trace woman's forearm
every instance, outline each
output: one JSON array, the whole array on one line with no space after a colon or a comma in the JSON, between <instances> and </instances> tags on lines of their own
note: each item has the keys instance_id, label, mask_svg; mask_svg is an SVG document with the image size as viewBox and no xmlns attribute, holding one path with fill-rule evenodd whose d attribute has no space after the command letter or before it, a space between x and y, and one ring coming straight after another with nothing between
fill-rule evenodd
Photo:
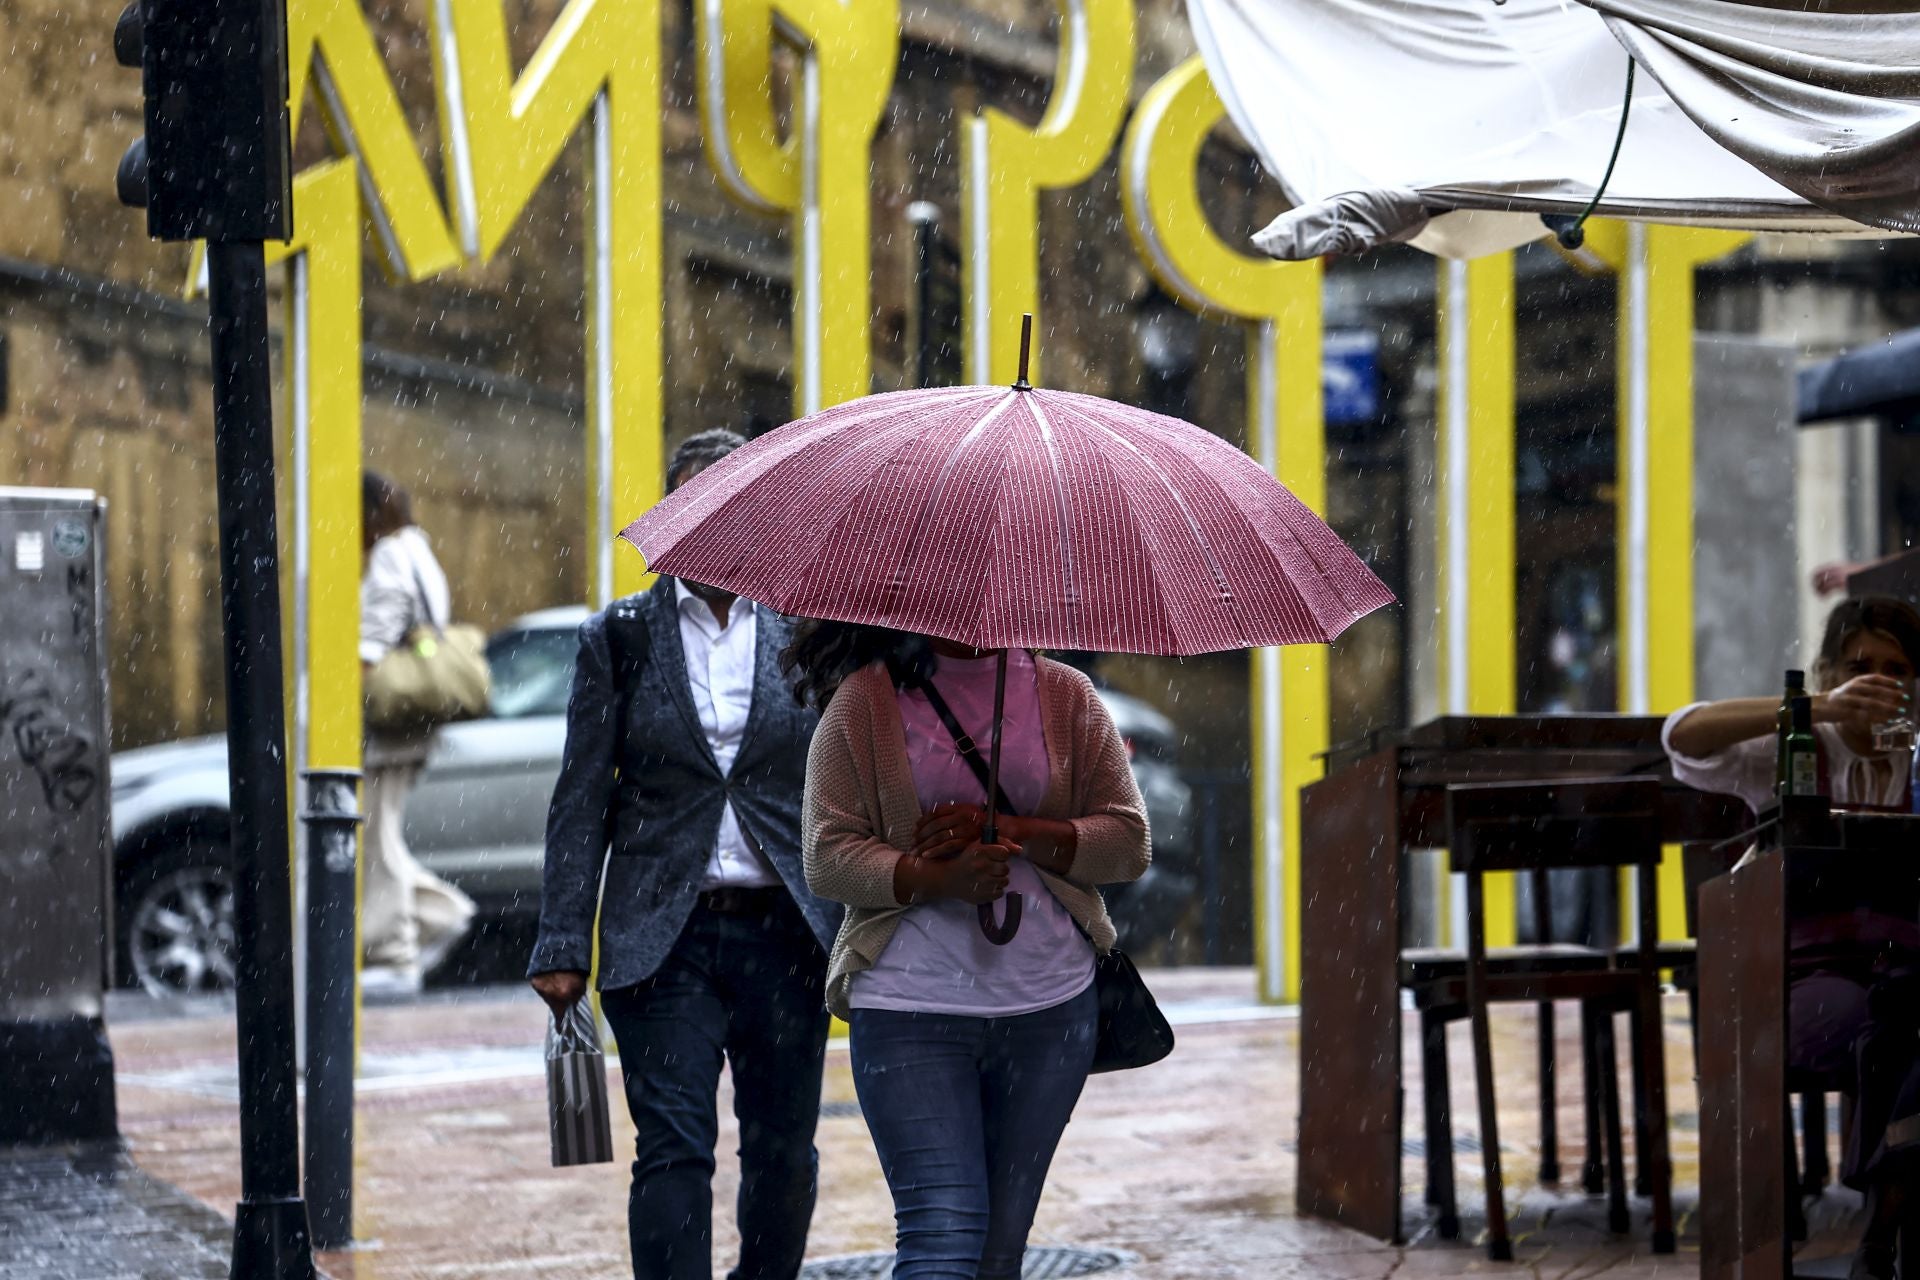
<instances>
[{"instance_id":1,"label":"woman's forearm","mask_svg":"<svg viewBox=\"0 0 1920 1280\"><path fill-rule=\"evenodd\" d=\"M1019 845L1022 856L1036 866L1056 875L1065 876L1071 871L1077 850L1078 834L1073 824L1067 821L1027 817L1008 817L1000 820L1001 833L1008 839Z\"/></svg>"},{"instance_id":2,"label":"woman's forearm","mask_svg":"<svg viewBox=\"0 0 1920 1280\"><path fill-rule=\"evenodd\" d=\"M1673 726L1669 734L1669 745L1681 755L1695 759L1713 756L1741 742L1775 733L1780 703L1768 698L1741 698L1709 703L1694 709ZM1816 714L1821 701L1815 699Z\"/></svg>"},{"instance_id":3,"label":"woman's forearm","mask_svg":"<svg viewBox=\"0 0 1920 1280\"><path fill-rule=\"evenodd\" d=\"M901 854L894 867L894 897L899 904L908 906L932 901L942 896L932 869L924 858L910 854Z\"/></svg>"}]
</instances>

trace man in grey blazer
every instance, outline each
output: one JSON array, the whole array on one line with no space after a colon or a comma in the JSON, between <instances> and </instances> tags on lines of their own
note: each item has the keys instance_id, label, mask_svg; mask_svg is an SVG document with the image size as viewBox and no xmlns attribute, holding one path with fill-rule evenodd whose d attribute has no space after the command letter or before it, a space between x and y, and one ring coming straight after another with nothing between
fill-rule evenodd
<instances>
[{"instance_id":1,"label":"man in grey blazer","mask_svg":"<svg viewBox=\"0 0 1920 1280\"><path fill-rule=\"evenodd\" d=\"M584 997L598 903L601 1006L618 1044L629 1108L639 1133L628 1210L635 1280L709 1280L717 1086L723 1060L731 1065L742 1169L737 1212L742 1251L731 1280L793 1280L800 1267L817 1190L816 1128L828 1017L824 1008L824 969L842 910L808 891L801 865L799 823L805 764L816 717L795 701L777 662L791 629L777 614L711 588L662 578L651 590L616 602L584 623L568 709L567 742L549 816L540 926L528 973L535 990L558 1012ZM669 491L745 441L730 431L708 431L685 441L668 464Z\"/></svg>"}]
</instances>

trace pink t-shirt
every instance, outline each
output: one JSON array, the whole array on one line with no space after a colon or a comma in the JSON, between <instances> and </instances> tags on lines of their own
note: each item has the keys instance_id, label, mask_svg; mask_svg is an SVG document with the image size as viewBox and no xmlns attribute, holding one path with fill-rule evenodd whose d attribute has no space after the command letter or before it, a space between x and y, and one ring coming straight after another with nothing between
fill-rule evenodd
<instances>
[{"instance_id":1,"label":"pink t-shirt","mask_svg":"<svg viewBox=\"0 0 1920 1280\"><path fill-rule=\"evenodd\" d=\"M995 945L982 934L975 905L949 900L917 905L904 912L893 936L873 967L854 975L849 995L850 1007L984 1017L1011 1016L1049 1008L1082 993L1093 979L1093 951L1089 942L1028 860L1017 856L1009 862L1009 891L1023 895L1023 916L1017 936L1005 946ZM1018 814L1033 814L1044 799L1050 774L1035 664L1028 651L1009 652L1003 725L1000 785ZM897 696L912 774L923 811L948 802L984 803L985 790L922 692L902 689ZM967 733L975 739L984 758L990 750L996 658L940 659L932 680Z\"/></svg>"}]
</instances>

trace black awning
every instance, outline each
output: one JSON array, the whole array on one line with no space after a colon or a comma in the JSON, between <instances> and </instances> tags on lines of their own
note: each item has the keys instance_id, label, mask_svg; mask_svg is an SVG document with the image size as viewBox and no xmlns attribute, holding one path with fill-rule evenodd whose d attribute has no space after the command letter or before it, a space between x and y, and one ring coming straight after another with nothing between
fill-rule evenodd
<instances>
[{"instance_id":1,"label":"black awning","mask_svg":"<svg viewBox=\"0 0 1920 1280\"><path fill-rule=\"evenodd\" d=\"M1854 348L1834 358L1798 371L1797 380L1797 422L1805 424L1836 418L1908 410L1920 408L1920 329L1911 329L1877 342Z\"/></svg>"}]
</instances>

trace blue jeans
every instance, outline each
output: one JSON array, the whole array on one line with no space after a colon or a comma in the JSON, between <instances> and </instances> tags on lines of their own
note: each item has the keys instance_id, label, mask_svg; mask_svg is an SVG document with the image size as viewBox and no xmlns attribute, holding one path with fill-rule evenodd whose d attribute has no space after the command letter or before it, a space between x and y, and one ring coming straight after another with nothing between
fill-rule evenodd
<instances>
[{"instance_id":1,"label":"blue jeans","mask_svg":"<svg viewBox=\"0 0 1920 1280\"><path fill-rule=\"evenodd\" d=\"M851 1011L851 1050L856 1090L897 1209L897 1247L894 1280L1016 1280L1050 1162L1090 1071L1097 1030L1097 997L1092 988L1053 1008L1019 1016L987 1018L861 1009Z\"/></svg>"},{"instance_id":2,"label":"blue jeans","mask_svg":"<svg viewBox=\"0 0 1920 1280\"><path fill-rule=\"evenodd\" d=\"M698 906L662 966L643 983L604 992L601 1005L619 1046L626 1097L638 1133L629 1204L629 1234L635 1280L710 1280L713 1175L718 1134L717 1090L723 1059L730 1063L740 1135L741 1178L736 1210L743 1251L731 1280L792 1280L799 1272L816 1197L818 1161L814 1141L821 1096L823 1054L830 1020L823 1005L826 958L791 898L781 891L777 909L763 916L720 914Z\"/></svg>"}]
</instances>

